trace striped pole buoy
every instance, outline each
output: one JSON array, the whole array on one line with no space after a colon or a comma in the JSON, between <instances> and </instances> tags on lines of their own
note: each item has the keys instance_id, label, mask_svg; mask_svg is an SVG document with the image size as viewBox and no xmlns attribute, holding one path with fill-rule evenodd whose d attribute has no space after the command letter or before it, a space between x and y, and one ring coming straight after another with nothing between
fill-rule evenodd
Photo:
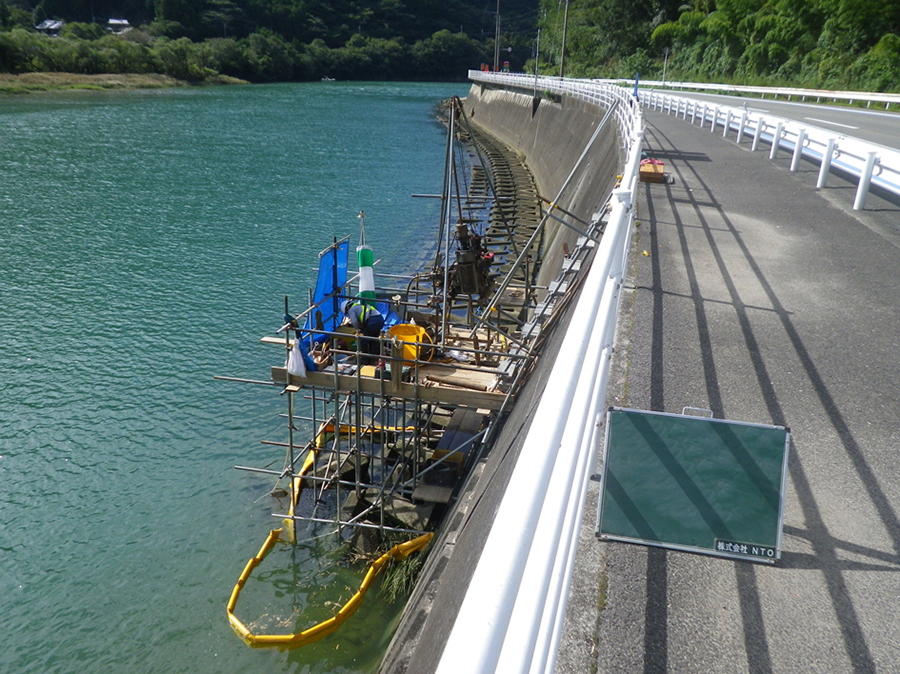
<instances>
[{"instance_id":1,"label":"striped pole buoy","mask_svg":"<svg viewBox=\"0 0 900 674\"><path fill-rule=\"evenodd\" d=\"M356 249L359 274L359 297L369 305L374 306L376 297L375 293L374 274L374 254L371 248L365 244L364 221L364 213L362 210L359 215L361 222L361 233L360 244Z\"/></svg>"}]
</instances>

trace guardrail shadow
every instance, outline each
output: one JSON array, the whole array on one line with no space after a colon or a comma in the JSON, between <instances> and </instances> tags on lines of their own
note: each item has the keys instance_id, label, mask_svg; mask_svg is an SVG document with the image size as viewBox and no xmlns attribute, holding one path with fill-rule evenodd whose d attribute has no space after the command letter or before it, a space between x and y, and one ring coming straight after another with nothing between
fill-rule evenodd
<instances>
[{"instance_id":1,"label":"guardrail shadow","mask_svg":"<svg viewBox=\"0 0 900 674\"><path fill-rule=\"evenodd\" d=\"M713 355L713 335L697 275L694 256L685 233L687 228L702 228L708 246L702 263L717 268L731 303L762 398L773 424L789 426L748 312L754 308L744 304L741 293L713 233L728 232L770 304L817 399L851 463L893 546L894 554L877 553L854 545L858 554L867 554L878 561L877 570L900 572L900 520L860 447L843 413L832 394L790 313L783 305L741 234L693 163L709 161L702 153L680 153L661 129L648 123L644 137L657 149L647 150L649 156L671 158L679 163L666 168L673 171L682 185L687 177L693 189L673 198L678 185L652 185L652 189L665 189L665 194L647 191L652 251L661 250L654 200L661 198L670 203L693 305L709 407L717 418L725 418L719 375ZM823 575L846 653L855 672L875 672L876 664L868 644L844 574L847 568L838 555L838 549L853 545L834 540L829 531L804 469L802 454L792 448L788 470L808 529L787 528L788 532L810 541L814 555L784 554L780 569L815 569ZM668 658L668 558L665 550L649 549L647 559L644 664L644 673L665 671ZM759 570L751 564L734 562L747 658L746 667L755 674L774 671L763 615L763 604L758 585ZM658 254L651 255L652 332L650 354L650 402L652 410L665 410L663 335L665 331L663 274ZM715 208L716 227L711 226L707 213Z\"/></svg>"}]
</instances>

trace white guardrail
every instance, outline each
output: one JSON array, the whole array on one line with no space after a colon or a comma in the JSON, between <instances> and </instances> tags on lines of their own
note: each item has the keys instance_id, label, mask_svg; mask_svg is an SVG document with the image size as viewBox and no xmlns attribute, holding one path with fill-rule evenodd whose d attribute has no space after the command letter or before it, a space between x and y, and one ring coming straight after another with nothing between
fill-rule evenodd
<instances>
[{"instance_id":1,"label":"white guardrail","mask_svg":"<svg viewBox=\"0 0 900 674\"><path fill-rule=\"evenodd\" d=\"M900 197L900 151L785 118L752 112L745 107L722 105L649 90L640 90L639 94L643 106L688 118L694 123L698 120L701 127L708 123L711 134L720 124L723 137L734 131L738 144L746 137L752 137L751 150L756 151L761 141L769 144L769 158L774 159L779 150L792 151L791 171L798 170L801 158L805 157L820 164L816 188L824 188L830 171L840 171L858 182L853 206L854 210L864 209L871 184Z\"/></svg>"},{"instance_id":2,"label":"white guardrail","mask_svg":"<svg viewBox=\"0 0 900 674\"><path fill-rule=\"evenodd\" d=\"M609 367L620 295L630 244L642 143L642 114L632 95L618 86L564 81L540 81L541 90L577 96L608 108L614 100L620 100L616 115L627 156L620 186L611 193L608 222L559 352L563 354L551 372L518 459L436 671L443 674L510 672L553 672L588 484L596 463L603 425ZM532 77L470 71L470 78L478 82L495 82L520 87L535 84ZM605 201L598 200L597 213L604 212Z\"/></svg>"},{"instance_id":3,"label":"white guardrail","mask_svg":"<svg viewBox=\"0 0 900 674\"><path fill-rule=\"evenodd\" d=\"M663 88L702 91L717 93L745 94L758 95L764 99L767 94L773 97L784 96L789 102L796 97L799 101L814 100L815 102L828 101L836 102L840 100L852 104L858 101L866 101L866 107L870 108L872 103L885 103L885 110L892 104L900 104L900 94L872 92L825 90L779 87L760 87L736 85L683 82L641 81L640 86L645 87L659 87ZM635 80L594 80L606 83L617 83L627 87L633 87Z\"/></svg>"}]
</instances>

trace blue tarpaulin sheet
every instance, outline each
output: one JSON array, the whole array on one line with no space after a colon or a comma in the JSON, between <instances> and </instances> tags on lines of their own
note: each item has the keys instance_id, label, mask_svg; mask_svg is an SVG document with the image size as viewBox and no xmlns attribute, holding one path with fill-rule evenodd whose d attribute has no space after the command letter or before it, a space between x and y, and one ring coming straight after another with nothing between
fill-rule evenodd
<instances>
[{"instance_id":1,"label":"blue tarpaulin sheet","mask_svg":"<svg viewBox=\"0 0 900 674\"><path fill-rule=\"evenodd\" d=\"M349 238L328 248L320 257L318 276L312 302L317 305L327 297L343 287L347 283L349 247ZM340 306L341 298L335 294L333 298L318 307L307 318L305 329L316 329L328 331L335 331L341 322ZM324 340L326 336L318 335L315 340Z\"/></svg>"},{"instance_id":2,"label":"blue tarpaulin sheet","mask_svg":"<svg viewBox=\"0 0 900 674\"><path fill-rule=\"evenodd\" d=\"M340 311L341 302L349 296L345 293L338 295L335 290L341 291L347 282L348 274L349 238L328 248L320 257L318 276L312 302L319 307L308 315L304 330L312 329L333 332L340 326L343 317ZM375 307L385 318L385 330L401 321L399 316L391 310L389 302L376 300ZM324 341L328 337L324 335L315 335L313 341ZM327 298L333 294L332 298L322 303Z\"/></svg>"}]
</instances>

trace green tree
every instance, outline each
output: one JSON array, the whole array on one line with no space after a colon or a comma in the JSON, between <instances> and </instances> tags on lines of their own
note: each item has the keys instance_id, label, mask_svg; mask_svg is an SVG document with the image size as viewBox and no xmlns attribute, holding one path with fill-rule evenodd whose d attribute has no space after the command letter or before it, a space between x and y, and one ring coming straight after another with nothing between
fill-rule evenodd
<instances>
[{"instance_id":1,"label":"green tree","mask_svg":"<svg viewBox=\"0 0 900 674\"><path fill-rule=\"evenodd\" d=\"M462 80L466 78L468 69L474 69L492 57L485 46L460 33L451 33L448 29L434 33L429 39L420 41L413 45L411 53L417 79Z\"/></svg>"},{"instance_id":2,"label":"green tree","mask_svg":"<svg viewBox=\"0 0 900 674\"><path fill-rule=\"evenodd\" d=\"M161 26L166 26L171 30L180 32L182 37L193 37L198 33L201 23L202 9L205 3L192 0L155 0L155 23Z\"/></svg>"},{"instance_id":3,"label":"green tree","mask_svg":"<svg viewBox=\"0 0 900 674\"><path fill-rule=\"evenodd\" d=\"M4 29L8 28L11 24L11 18L12 14L10 9L7 4L6 0L0 0L0 29Z\"/></svg>"},{"instance_id":4,"label":"green tree","mask_svg":"<svg viewBox=\"0 0 900 674\"><path fill-rule=\"evenodd\" d=\"M201 67L222 74L245 79L251 76L246 56L237 40L230 38L211 38L195 46L196 57Z\"/></svg>"},{"instance_id":5,"label":"green tree","mask_svg":"<svg viewBox=\"0 0 900 674\"><path fill-rule=\"evenodd\" d=\"M890 33L883 36L875 46L855 62L849 72L852 84L857 88L869 91L888 92L900 92L900 35Z\"/></svg>"},{"instance_id":6,"label":"green tree","mask_svg":"<svg viewBox=\"0 0 900 674\"><path fill-rule=\"evenodd\" d=\"M293 78L297 55L296 50L279 35L269 30L262 30L250 35L245 42L245 55L254 81L289 81Z\"/></svg>"},{"instance_id":7,"label":"green tree","mask_svg":"<svg viewBox=\"0 0 900 674\"><path fill-rule=\"evenodd\" d=\"M72 38L84 40L96 40L108 34L107 30L98 24L94 23L73 22L71 23L66 23L60 31L58 36L66 38Z\"/></svg>"}]
</instances>

